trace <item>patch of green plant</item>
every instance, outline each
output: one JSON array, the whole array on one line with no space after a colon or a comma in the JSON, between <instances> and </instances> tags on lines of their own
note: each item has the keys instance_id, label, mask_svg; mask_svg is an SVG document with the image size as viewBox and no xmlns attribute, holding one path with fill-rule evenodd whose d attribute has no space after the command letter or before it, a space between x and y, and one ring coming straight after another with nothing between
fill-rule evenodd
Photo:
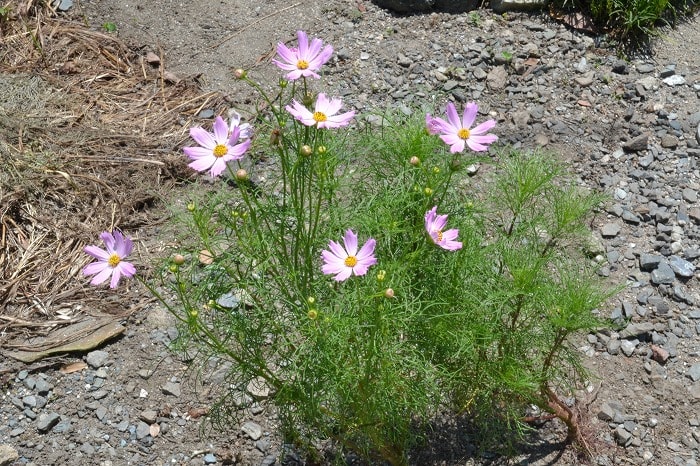
<instances>
[{"instance_id":1,"label":"patch of green plant","mask_svg":"<svg viewBox=\"0 0 700 466\"><path fill-rule=\"evenodd\" d=\"M552 154L501 149L486 153L496 140L494 119L477 123L478 104L469 102L460 116L453 103L447 103L445 119L414 108L411 116L381 111L372 119L341 110L343 101L315 91L312 79L330 57L329 48L310 48L308 42L293 50L280 43L276 64L287 73L275 95L269 95L241 69L235 74L255 88L268 106L251 127L234 114L229 123L217 116L212 133L198 126L189 132L198 145L183 148L192 168L222 180L216 189L194 197L178 215L183 234L177 253L162 263L158 281L146 284L179 321L182 335L178 342L200 368L213 359L228 367L222 394L211 413L215 425L229 427L243 403L263 399L277 407L285 439L317 458L317 442L330 442L339 454L350 450L370 461L406 465L409 449L423 441L426 426L439 415L468 416L482 433L481 446L502 448L517 439L527 427L522 420L525 409L533 404L562 418L569 426L571 438L585 447L576 423L559 397L568 396L587 376L571 337L603 325L595 312L612 293L589 267L582 248L590 234L586 222L604 198L577 186ZM92 283L134 273L123 260L131 249L121 234L102 234L108 249L116 242L113 252L89 251L97 260L85 272L97 274ZM268 152L275 165L262 173L245 156L251 147ZM481 164L476 174L465 166ZM308 38L299 31L300 43Z\"/></svg>"},{"instance_id":2,"label":"patch of green plant","mask_svg":"<svg viewBox=\"0 0 700 466\"><path fill-rule=\"evenodd\" d=\"M111 22L105 22L102 26L102 27L106 32L111 33L116 32L117 30L117 26L115 23Z\"/></svg>"}]
</instances>

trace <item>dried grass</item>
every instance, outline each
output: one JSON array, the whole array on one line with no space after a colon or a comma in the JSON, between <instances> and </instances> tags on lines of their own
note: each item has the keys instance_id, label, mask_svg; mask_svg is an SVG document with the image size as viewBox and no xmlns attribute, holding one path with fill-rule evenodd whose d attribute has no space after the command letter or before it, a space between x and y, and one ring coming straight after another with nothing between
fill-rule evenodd
<instances>
[{"instance_id":1,"label":"dried grass","mask_svg":"<svg viewBox=\"0 0 700 466\"><path fill-rule=\"evenodd\" d=\"M224 108L224 98L216 93L201 93L194 78L174 81L164 68L150 66L136 49L130 48L117 37L56 16L46 2L34 0L10 1L0 15L0 146L0 294L0 348L15 337L37 334L102 313L120 314L134 305L125 298L107 308L99 298L109 292L88 287L80 271L89 260L82 250L86 244L96 244L98 233L118 226L139 240L139 229L152 225L162 217L157 208L161 197L169 195L172 187L190 176L179 148L188 137L187 131L195 115L205 107L218 112Z\"/></svg>"}]
</instances>

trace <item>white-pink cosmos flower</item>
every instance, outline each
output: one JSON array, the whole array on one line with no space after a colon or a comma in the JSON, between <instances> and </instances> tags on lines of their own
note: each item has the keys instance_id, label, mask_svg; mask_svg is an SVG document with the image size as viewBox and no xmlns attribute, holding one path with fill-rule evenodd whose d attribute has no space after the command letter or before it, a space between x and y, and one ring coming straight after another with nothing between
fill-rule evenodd
<instances>
[{"instance_id":1,"label":"white-pink cosmos flower","mask_svg":"<svg viewBox=\"0 0 700 466\"><path fill-rule=\"evenodd\" d=\"M241 117L239 113L235 111L231 110L229 113L229 134L236 127L240 129L239 140L243 140L252 138L253 134L253 130L252 126L248 123L241 123Z\"/></svg>"},{"instance_id":2,"label":"white-pink cosmos flower","mask_svg":"<svg viewBox=\"0 0 700 466\"><path fill-rule=\"evenodd\" d=\"M313 113L301 103L295 100L292 101L292 105L288 105L284 108L295 118L307 126L316 126L319 128L336 128L347 125L354 116L355 112L351 111L337 115L342 105L342 101L336 98L328 99L324 93L319 93L315 105Z\"/></svg>"},{"instance_id":3,"label":"white-pink cosmos flower","mask_svg":"<svg viewBox=\"0 0 700 466\"><path fill-rule=\"evenodd\" d=\"M309 43L308 37L305 32L301 30L297 32L298 40L298 48L289 48L285 44L280 42L277 47L277 52L282 61L274 59L272 61L281 69L290 72L285 76L289 80L296 80L303 76L319 79L321 77L316 73L329 59L333 52L332 46L328 45L322 49L322 41L316 37Z\"/></svg>"},{"instance_id":4,"label":"white-pink cosmos flower","mask_svg":"<svg viewBox=\"0 0 700 466\"><path fill-rule=\"evenodd\" d=\"M478 110L478 105L473 102L469 102L465 107L461 120L454 105L452 102L447 104L446 110L448 121L427 115L426 119L426 123L428 130L431 134L441 134L441 138L446 144L450 145L450 153L462 152L467 145L473 151L480 152L488 150L488 145L496 141L499 138L493 134L485 134L496 125L495 120L488 120L471 129L476 117Z\"/></svg>"},{"instance_id":5,"label":"white-pink cosmos flower","mask_svg":"<svg viewBox=\"0 0 700 466\"><path fill-rule=\"evenodd\" d=\"M425 228L432 241L438 246L444 249L452 251L457 250L462 248L462 243L458 241L454 241L457 237L459 232L458 229L454 229L444 230L447 224L448 215L436 215L437 206L435 206L425 214Z\"/></svg>"},{"instance_id":6,"label":"white-pink cosmos flower","mask_svg":"<svg viewBox=\"0 0 700 466\"><path fill-rule=\"evenodd\" d=\"M201 172L209 170L212 177L216 177L224 171L228 162L241 159L251 144L249 139L239 143L241 136L241 130L239 126L235 126L229 130L229 126L222 117L218 116L213 125L213 134L200 127L194 127L190 129L190 135L201 147L184 147L183 151L193 161L187 166Z\"/></svg>"},{"instance_id":7,"label":"white-pink cosmos flower","mask_svg":"<svg viewBox=\"0 0 700 466\"><path fill-rule=\"evenodd\" d=\"M335 274L334 280L339 281L343 281L350 277L353 273L358 276L365 275L369 267L377 263L374 253L376 242L373 238L369 238L358 252L358 245L357 236L352 230L348 229L343 239L344 247L332 240L329 243L329 250L322 250L322 258L324 262L322 269L323 274Z\"/></svg>"},{"instance_id":8,"label":"white-pink cosmos flower","mask_svg":"<svg viewBox=\"0 0 700 466\"><path fill-rule=\"evenodd\" d=\"M101 233L100 237L105 244L106 250L93 245L85 246L84 252L98 260L86 266L83 270L83 275L94 275L90 283L93 285L98 285L104 282L111 276L110 288L116 288L122 276L129 278L135 274L136 270L133 264L124 260L133 251L133 243L131 239L123 236L120 231L115 230L113 233L105 232Z\"/></svg>"}]
</instances>

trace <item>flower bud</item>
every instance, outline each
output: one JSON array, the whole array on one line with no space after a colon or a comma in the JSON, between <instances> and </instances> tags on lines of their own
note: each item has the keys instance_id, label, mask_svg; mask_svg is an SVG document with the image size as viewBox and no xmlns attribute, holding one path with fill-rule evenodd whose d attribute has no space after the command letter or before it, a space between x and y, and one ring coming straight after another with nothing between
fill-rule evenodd
<instances>
[{"instance_id":1,"label":"flower bud","mask_svg":"<svg viewBox=\"0 0 700 466\"><path fill-rule=\"evenodd\" d=\"M270 144L273 146L279 146L281 145L282 137L282 132L281 128L276 128L272 130L270 137Z\"/></svg>"},{"instance_id":2,"label":"flower bud","mask_svg":"<svg viewBox=\"0 0 700 466\"><path fill-rule=\"evenodd\" d=\"M421 162L420 158L416 156L412 156L409 161L410 164L414 166L419 166Z\"/></svg>"},{"instance_id":3,"label":"flower bud","mask_svg":"<svg viewBox=\"0 0 700 466\"><path fill-rule=\"evenodd\" d=\"M311 296L307 298L307 303L311 305L315 303L315 298Z\"/></svg>"},{"instance_id":4,"label":"flower bud","mask_svg":"<svg viewBox=\"0 0 700 466\"><path fill-rule=\"evenodd\" d=\"M173 273L177 272L179 267L175 264L170 264L169 267L169 271Z\"/></svg>"},{"instance_id":5,"label":"flower bud","mask_svg":"<svg viewBox=\"0 0 700 466\"><path fill-rule=\"evenodd\" d=\"M189 313L191 317L196 318L198 315L198 311L194 309L192 309Z\"/></svg>"},{"instance_id":6,"label":"flower bud","mask_svg":"<svg viewBox=\"0 0 700 466\"><path fill-rule=\"evenodd\" d=\"M248 178L248 174L246 170L244 169L238 169L235 174L235 177L237 181L246 181Z\"/></svg>"},{"instance_id":7,"label":"flower bud","mask_svg":"<svg viewBox=\"0 0 700 466\"><path fill-rule=\"evenodd\" d=\"M384 292L384 297L388 299L390 299L394 297L395 295L394 290L391 288L387 288Z\"/></svg>"},{"instance_id":8,"label":"flower bud","mask_svg":"<svg viewBox=\"0 0 700 466\"><path fill-rule=\"evenodd\" d=\"M432 169L432 172L435 174L439 174L440 172L440 168L436 166L435 165Z\"/></svg>"},{"instance_id":9,"label":"flower bud","mask_svg":"<svg viewBox=\"0 0 700 466\"><path fill-rule=\"evenodd\" d=\"M243 69L239 68L233 71L233 74L236 79L245 79L247 76L247 71Z\"/></svg>"},{"instance_id":10,"label":"flower bud","mask_svg":"<svg viewBox=\"0 0 700 466\"><path fill-rule=\"evenodd\" d=\"M193 212L194 211L196 207L194 202L189 202L187 205L187 209L189 212Z\"/></svg>"},{"instance_id":11,"label":"flower bud","mask_svg":"<svg viewBox=\"0 0 700 466\"><path fill-rule=\"evenodd\" d=\"M173 257L173 263L176 265L183 265L185 261L185 257L183 255L179 254L175 254Z\"/></svg>"},{"instance_id":12,"label":"flower bud","mask_svg":"<svg viewBox=\"0 0 700 466\"><path fill-rule=\"evenodd\" d=\"M455 158L451 161L450 168L453 171L457 171L461 168L462 164L460 160L457 158Z\"/></svg>"},{"instance_id":13,"label":"flower bud","mask_svg":"<svg viewBox=\"0 0 700 466\"><path fill-rule=\"evenodd\" d=\"M308 145L302 145L300 149L300 154L307 157L311 155L312 155L313 151L312 147Z\"/></svg>"},{"instance_id":14,"label":"flower bud","mask_svg":"<svg viewBox=\"0 0 700 466\"><path fill-rule=\"evenodd\" d=\"M315 309L310 309L307 313L308 318L311 320L316 320L318 316L318 311Z\"/></svg>"},{"instance_id":15,"label":"flower bud","mask_svg":"<svg viewBox=\"0 0 700 466\"><path fill-rule=\"evenodd\" d=\"M302 99L302 103L307 107L311 107L314 102L314 96L313 94L309 92L304 95Z\"/></svg>"},{"instance_id":16,"label":"flower bud","mask_svg":"<svg viewBox=\"0 0 700 466\"><path fill-rule=\"evenodd\" d=\"M288 81L286 79L282 78L280 78L279 83L280 88L284 89L285 88L287 87L288 83Z\"/></svg>"},{"instance_id":17,"label":"flower bud","mask_svg":"<svg viewBox=\"0 0 700 466\"><path fill-rule=\"evenodd\" d=\"M427 187L424 190L425 195L427 196L431 196L433 194L433 190L431 188Z\"/></svg>"},{"instance_id":18,"label":"flower bud","mask_svg":"<svg viewBox=\"0 0 700 466\"><path fill-rule=\"evenodd\" d=\"M325 154L327 151L327 147L323 145L319 145L321 146L318 146L317 151L319 154Z\"/></svg>"},{"instance_id":19,"label":"flower bud","mask_svg":"<svg viewBox=\"0 0 700 466\"><path fill-rule=\"evenodd\" d=\"M377 279L380 283L381 282L385 279L386 273L386 271L382 269L377 274Z\"/></svg>"}]
</instances>

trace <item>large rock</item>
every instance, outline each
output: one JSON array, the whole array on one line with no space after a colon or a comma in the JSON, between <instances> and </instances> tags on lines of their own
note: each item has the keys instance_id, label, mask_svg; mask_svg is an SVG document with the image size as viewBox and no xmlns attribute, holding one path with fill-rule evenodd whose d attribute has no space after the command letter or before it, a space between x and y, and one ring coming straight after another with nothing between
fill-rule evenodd
<instances>
[{"instance_id":1,"label":"large rock","mask_svg":"<svg viewBox=\"0 0 700 466\"><path fill-rule=\"evenodd\" d=\"M378 6L395 12L404 13L411 13L431 10L436 0L372 0Z\"/></svg>"},{"instance_id":2,"label":"large rock","mask_svg":"<svg viewBox=\"0 0 700 466\"><path fill-rule=\"evenodd\" d=\"M399 13L409 13L422 12L432 10L450 13L460 13L474 10L479 7L481 0L373 0L374 3L380 7Z\"/></svg>"},{"instance_id":3,"label":"large rock","mask_svg":"<svg viewBox=\"0 0 700 466\"><path fill-rule=\"evenodd\" d=\"M508 11L526 11L542 9L548 5L548 0L491 0L490 5L494 12L501 13Z\"/></svg>"}]
</instances>

